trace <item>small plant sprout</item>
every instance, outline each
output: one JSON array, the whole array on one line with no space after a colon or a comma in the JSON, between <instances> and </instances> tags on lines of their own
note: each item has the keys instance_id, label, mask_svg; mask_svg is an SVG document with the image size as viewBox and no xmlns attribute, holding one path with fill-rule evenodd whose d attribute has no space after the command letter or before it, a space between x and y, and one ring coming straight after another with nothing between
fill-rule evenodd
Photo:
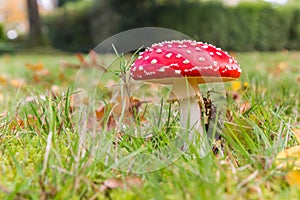
<instances>
[{"instance_id":1,"label":"small plant sprout","mask_svg":"<svg viewBox=\"0 0 300 200\"><path fill-rule=\"evenodd\" d=\"M189 40L173 40L154 44L143 52L139 53L138 57L132 65L130 69L132 78L136 80L142 80L162 84L171 84L172 88L170 98L172 100L176 100L179 102L180 110L181 125L184 130L190 131L192 128L197 130L201 134L201 138L205 139L201 121L201 115L205 108L204 101L200 92L198 85L199 84L218 82L225 82L235 80L239 78L241 73L241 69L236 60L227 53L212 45L200 42ZM203 140L201 149L206 150L204 139ZM187 144L184 144L183 150L187 148Z\"/></svg>"}]
</instances>

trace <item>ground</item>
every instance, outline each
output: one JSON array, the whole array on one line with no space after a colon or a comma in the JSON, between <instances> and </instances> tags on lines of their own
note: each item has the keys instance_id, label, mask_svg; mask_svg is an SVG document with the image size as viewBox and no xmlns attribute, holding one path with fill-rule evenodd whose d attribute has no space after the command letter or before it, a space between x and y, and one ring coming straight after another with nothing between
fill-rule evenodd
<instances>
[{"instance_id":1,"label":"ground","mask_svg":"<svg viewBox=\"0 0 300 200\"><path fill-rule=\"evenodd\" d=\"M224 124L222 135L225 139L223 151L224 155L209 153L204 159L199 156L196 146L192 146L176 160L163 168L147 173L132 173L109 168L85 151L81 144L72 113L76 110L74 92L71 87L76 76L78 64L83 61L82 56L58 52L38 51L6 55L0 56L0 99L1 103L0 130L0 198L15 199L44 199L48 198L63 199L208 199L300 199L300 191L298 187L289 185L286 176L290 168L285 168L275 163L278 152L297 143L291 129L299 128L300 64L300 53L285 51L273 53L268 52L232 53L243 69L242 76L238 82L226 83L225 87L227 95ZM136 153L142 145L150 145L150 151L166 144L157 140L168 141L161 137L155 138L156 144L139 141L135 141L121 132L121 140L117 145L126 146L131 153ZM165 123L157 130L152 131L165 134ZM88 71L95 64L85 65ZM138 148L134 148L132 144L139 144ZM101 110L96 112L100 116Z\"/></svg>"}]
</instances>

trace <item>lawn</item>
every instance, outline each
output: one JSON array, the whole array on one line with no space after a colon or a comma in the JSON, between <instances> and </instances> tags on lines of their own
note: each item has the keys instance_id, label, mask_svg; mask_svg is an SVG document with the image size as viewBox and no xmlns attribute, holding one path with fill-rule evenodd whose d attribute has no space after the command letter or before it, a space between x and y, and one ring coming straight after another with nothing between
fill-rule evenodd
<instances>
[{"instance_id":1,"label":"lawn","mask_svg":"<svg viewBox=\"0 0 300 200\"><path fill-rule=\"evenodd\" d=\"M293 166L283 167L276 162L277 153L291 146L297 145L297 141L291 130L300 128L300 65L300 53L285 51L273 53L266 52L232 53L243 69L242 76L238 82L228 83L223 88L227 95L223 112L224 128L221 133L224 139L223 155L210 152L204 159L198 153L196 144L192 144L189 150L179 155L170 162L160 166L154 166L157 162L141 163L130 170L127 163L125 171L121 162L109 168L94 154L89 152L81 142L83 128L79 120L78 111L84 99L76 87L87 89L97 87L101 92L93 95L100 96L108 103L99 105L95 109L97 120L101 119L100 132L119 139L114 146L126 149L126 155L137 155L146 145L146 151L152 153L166 145L178 131L176 123L178 115L170 115L169 109L176 113L176 103L171 107L169 102L151 97L152 101L148 101L153 91L146 87L142 90L147 94L135 100L143 111L149 107L160 116L157 120L154 113L144 120L139 117L136 122L140 127L142 123L151 124L144 129L157 136L147 141L130 137L135 131L135 127L126 126L127 132L114 130L118 127L103 110L103 105L106 109L113 95L105 85L117 85L118 77L127 71L123 68L114 68L111 76L104 76L99 83L94 65L107 62L104 58L98 63L90 57L88 63L79 70L86 75L90 75L88 79L80 79L84 76L77 74L77 68L83 56L63 53L37 51L33 53L27 52L21 54L1 55L0 60L0 109L0 198L15 199L173 199L300 199L300 189L295 185L290 185L286 176ZM124 64L122 59L115 61L119 66ZM131 173L135 170L140 172L152 169L147 173ZM95 121L89 121L94 128ZM166 130L171 136L166 137ZM173 127L169 126L172 121Z\"/></svg>"}]
</instances>

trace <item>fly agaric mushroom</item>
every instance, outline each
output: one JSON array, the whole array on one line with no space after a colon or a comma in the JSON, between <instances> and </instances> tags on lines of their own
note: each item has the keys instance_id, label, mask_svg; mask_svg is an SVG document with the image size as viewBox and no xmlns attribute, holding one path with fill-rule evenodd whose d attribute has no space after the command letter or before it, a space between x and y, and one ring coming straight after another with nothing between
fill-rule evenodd
<instances>
[{"instance_id":1,"label":"fly agaric mushroom","mask_svg":"<svg viewBox=\"0 0 300 200\"><path fill-rule=\"evenodd\" d=\"M154 44L143 52L140 52L138 57L132 65L130 69L131 75L133 79L163 84L172 84L172 92L179 102L180 110L181 126L186 129L195 128L203 135L203 132L201 122L201 110L203 112L204 104L198 85L203 83L222 82L232 81L233 80L238 79L241 73L241 69L236 60L227 53L216 47L210 44L188 40L173 40Z\"/></svg>"}]
</instances>

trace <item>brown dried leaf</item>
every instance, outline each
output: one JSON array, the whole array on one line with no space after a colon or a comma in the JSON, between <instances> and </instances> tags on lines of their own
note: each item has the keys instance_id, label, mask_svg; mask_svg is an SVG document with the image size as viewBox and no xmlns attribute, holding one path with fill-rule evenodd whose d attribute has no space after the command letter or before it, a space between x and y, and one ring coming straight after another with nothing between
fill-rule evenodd
<instances>
[{"instance_id":1,"label":"brown dried leaf","mask_svg":"<svg viewBox=\"0 0 300 200\"><path fill-rule=\"evenodd\" d=\"M77 58L81 64L84 63L85 59L83 55L79 53L75 54Z\"/></svg>"},{"instance_id":2,"label":"brown dried leaf","mask_svg":"<svg viewBox=\"0 0 300 200\"><path fill-rule=\"evenodd\" d=\"M134 176L130 176L132 177L125 177L125 179L117 178L110 178L106 179L102 185L101 186L101 190L114 189L124 189L134 187L142 187L143 183L142 179L140 177Z\"/></svg>"},{"instance_id":3,"label":"brown dried leaf","mask_svg":"<svg viewBox=\"0 0 300 200\"><path fill-rule=\"evenodd\" d=\"M101 104L96 110L95 112L97 120L97 124L98 123L100 122L99 126L102 127L103 127L104 123L103 119L104 119L106 112L109 112L110 110L110 105L106 105L106 106L103 104ZM112 115L109 115L108 118L107 125L106 123L108 130L109 130L115 127L116 125L115 119L114 119Z\"/></svg>"},{"instance_id":4,"label":"brown dried leaf","mask_svg":"<svg viewBox=\"0 0 300 200\"><path fill-rule=\"evenodd\" d=\"M123 115L123 119L122 123L130 125L136 118L136 116L139 116L141 121L146 121L144 117L140 112L139 114L139 109L142 104L147 102L149 101L141 101L138 99L134 97L130 97L130 98L126 97L122 98L122 96L115 96L111 101L110 103L106 105L102 104L95 110L95 114L98 122L100 122L100 127L104 127L103 126L104 121L103 120L106 114L109 115L108 120L106 125L108 129L111 129L116 127L118 119Z\"/></svg>"},{"instance_id":5,"label":"brown dried leaf","mask_svg":"<svg viewBox=\"0 0 300 200\"><path fill-rule=\"evenodd\" d=\"M251 107L251 104L247 101L243 102L242 105L241 103L239 107L239 111L242 115L243 114L248 111Z\"/></svg>"},{"instance_id":6,"label":"brown dried leaf","mask_svg":"<svg viewBox=\"0 0 300 200\"><path fill-rule=\"evenodd\" d=\"M50 75L50 73L48 69L40 69L42 70L34 71L33 78L36 83L40 82L44 76L45 77L46 77Z\"/></svg>"},{"instance_id":7,"label":"brown dried leaf","mask_svg":"<svg viewBox=\"0 0 300 200\"><path fill-rule=\"evenodd\" d=\"M74 63L70 63L66 61L62 60L60 63L60 66L63 68L78 69L80 68L81 64Z\"/></svg>"},{"instance_id":8,"label":"brown dried leaf","mask_svg":"<svg viewBox=\"0 0 300 200\"><path fill-rule=\"evenodd\" d=\"M283 73L281 72L284 72L288 70L289 68L289 63L287 62L281 62L276 66L275 70L274 67L271 72L273 75L279 75Z\"/></svg>"},{"instance_id":9,"label":"brown dried leaf","mask_svg":"<svg viewBox=\"0 0 300 200\"><path fill-rule=\"evenodd\" d=\"M25 68L32 70L33 71L37 71L45 69L44 68L44 64L42 63L32 64L28 63L24 65L27 67Z\"/></svg>"},{"instance_id":10,"label":"brown dried leaf","mask_svg":"<svg viewBox=\"0 0 300 200\"><path fill-rule=\"evenodd\" d=\"M19 128L23 129L24 127L24 123L23 119L21 119L18 115L16 116L10 121L8 125L9 129L14 130L18 129Z\"/></svg>"},{"instance_id":11,"label":"brown dried leaf","mask_svg":"<svg viewBox=\"0 0 300 200\"><path fill-rule=\"evenodd\" d=\"M0 84L3 85L7 85L8 79L5 75L0 75Z\"/></svg>"},{"instance_id":12,"label":"brown dried leaf","mask_svg":"<svg viewBox=\"0 0 300 200\"><path fill-rule=\"evenodd\" d=\"M104 117L105 107L105 105L103 104L101 105L97 108L95 112L97 120L100 121L102 121Z\"/></svg>"},{"instance_id":13,"label":"brown dried leaf","mask_svg":"<svg viewBox=\"0 0 300 200\"><path fill-rule=\"evenodd\" d=\"M49 70L47 69L40 69L42 70L35 71L34 74L38 76L49 76L50 74Z\"/></svg>"},{"instance_id":14,"label":"brown dried leaf","mask_svg":"<svg viewBox=\"0 0 300 200\"><path fill-rule=\"evenodd\" d=\"M23 79L12 79L11 81L10 79L10 83L13 87L17 88L20 88L24 86L25 82Z\"/></svg>"}]
</instances>

